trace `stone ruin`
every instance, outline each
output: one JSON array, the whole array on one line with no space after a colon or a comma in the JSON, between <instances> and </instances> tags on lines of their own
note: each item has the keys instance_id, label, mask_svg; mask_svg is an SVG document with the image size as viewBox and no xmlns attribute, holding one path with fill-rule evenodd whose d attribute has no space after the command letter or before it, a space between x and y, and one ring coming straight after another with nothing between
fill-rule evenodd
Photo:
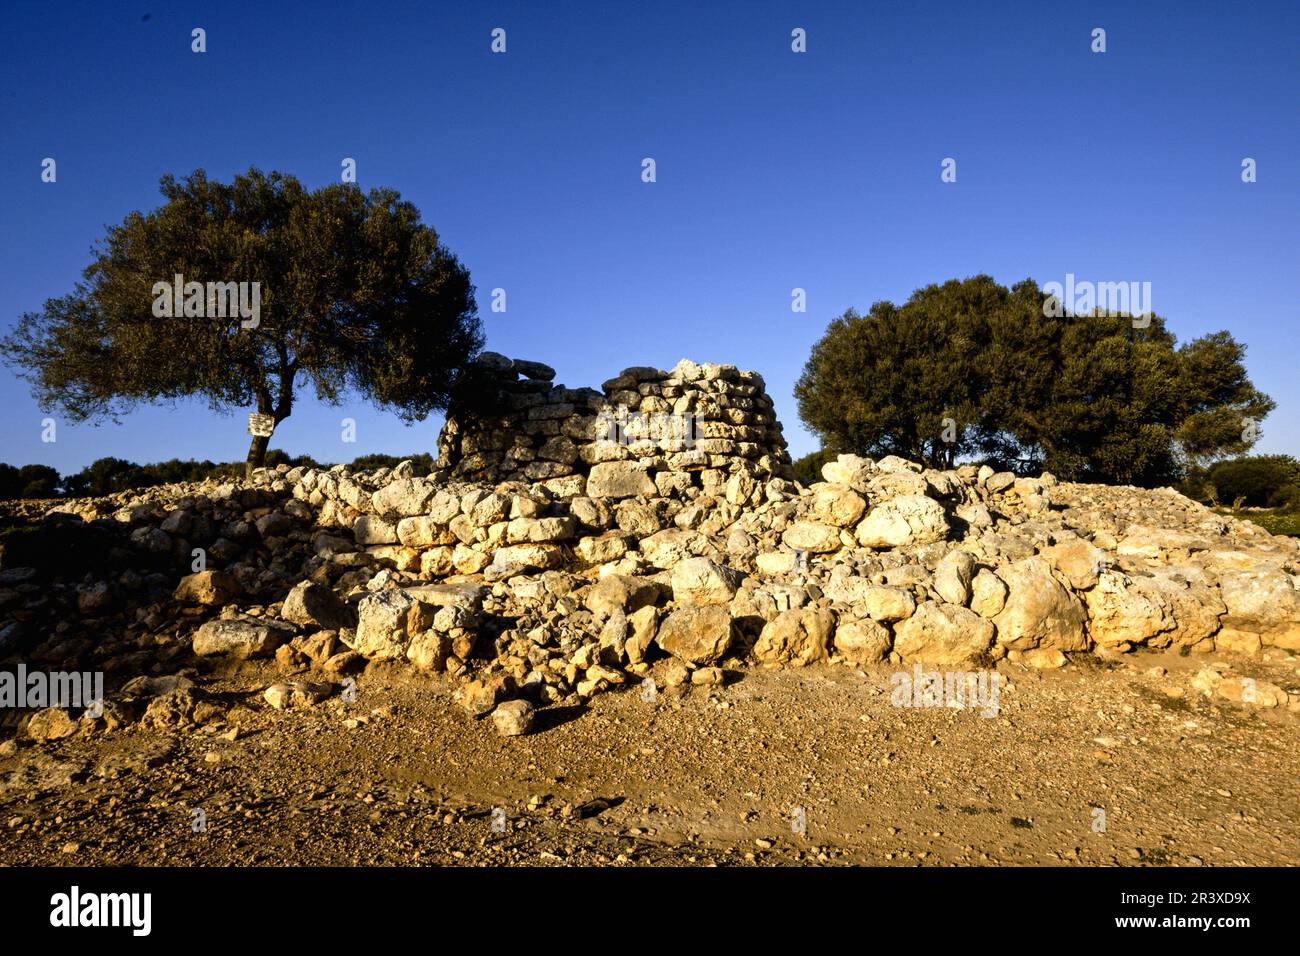
<instances>
[{"instance_id":1,"label":"stone ruin","mask_svg":"<svg viewBox=\"0 0 1300 956\"><path fill-rule=\"evenodd\" d=\"M704 486L716 485L740 470L757 477L792 477L786 442L761 375L729 365L698 364L684 359L668 372L648 367L630 367L603 384L600 391L551 384L556 372L542 363L512 359L487 352L477 360L499 414L491 417L449 415L438 442L438 466L454 478L540 482L561 497L572 497L596 464L641 459L651 472L667 477L698 474Z\"/></svg>"},{"instance_id":2,"label":"stone ruin","mask_svg":"<svg viewBox=\"0 0 1300 956\"><path fill-rule=\"evenodd\" d=\"M528 732L534 711L622 687L716 685L753 666L1052 668L1159 647L1208 657L1193 689L1199 698L1300 713L1300 694L1240 676L1217 657L1278 658L1300 651L1300 542L1218 514L1174 492L1066 483L967 465L939 472L896 458L838 457L809 488L792 481L780 428L757 373L684 361L669 372L630 368L596 391L555 386L546 366L488 355L485 360L507 401L500 416L478 421L450 416L434 473L418 478L410 463L367 472L280 466L239 482L207 481L58 504L36 529L9 534L0 557L0 655L35 666L101 670L109 676L108 704L99 715L40 714L22 724L32 736L110 730L132 720L170 729L220 719L223 704L201 686L214 663L263 658L293 677L265 689L266 707L312 706L337 692L348 676L385 661L451 677L459 704L506 734ZM689 416L698 432L641 434L647 415Z\"/></svg>"}]
</instances>

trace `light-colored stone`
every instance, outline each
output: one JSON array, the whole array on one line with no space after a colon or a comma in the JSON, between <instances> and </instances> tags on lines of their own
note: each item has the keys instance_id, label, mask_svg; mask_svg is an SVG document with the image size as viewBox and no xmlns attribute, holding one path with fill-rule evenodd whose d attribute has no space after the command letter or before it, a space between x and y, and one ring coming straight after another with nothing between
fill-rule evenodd
<instances>
[{"instance_id":1,"label":"light-colored stone","mask_svg":"<svg viewBox=\"0 0 1300 956\"><path fill-rule=\"evenodd\" d=\"M868 618L857 620L841 620L835 629L833 641L836 652L847 661L854 664L868 665L882 662L888 655L892 647L892 636L886 627L874 620Z\"/></svg>"},{"instance_id":2,"label":"light-colored stone","mask_svg":"<svg viewBox=\"0 0 1300 956\"><path fill-rule=\"evenodd\" d=\"M865 499L847 486L830 484L819 484L813 486L813 501L812 510L818 521L833 527L842 528L853 526L860 520L867 507Z\"/></svg>"},{"instance_id":3,"label":"light-colored stone","mask_svg":"<svg viewBox=\"0 0 1300 956\"><path fill-rule=\"evenodd\" d=\"M237 578L228 572L220 570L209 570L184 576L179 582L172 597L177 601L212 606L221 606L227 604L242 591Z\"/></svg>"},{"instance_id":4,"label":"light-colored stone","mask_svg":"<svg viewBox=\"0 0 1300 956\"><path fill-rule=\"evenodd\" d=\"M711 664L717 662L728 650L732 641L732 619L727 609L712 604L675 609L660 624L655 640L665 651L690 663L699 664Z\"/></svg>"},{"instance_id":5,"label":"light-colored stone","mask_svg":"<svg viewBox=\"0 0 1300 956\"><path fill-rule=\"evenodd\" d=\"M865 548L887 548L929 543L945 539L949 528L947 518L938 502L922 495L904 495L874 506L857 528L857 541Z\"/></svg>"},{"instance_id":6,"label":"light-colored stone","mask_svg":"<svg viewBox=\"0 0 1300 956\"><path fill-rule=\"evenodd\" d=\"M894 651L907 663L918 662L943 666L964 665L981 661L993 646L995 630L992 623L969 609L951 604L929 601L918 606L915 613L895 627Z\"/></svg>"},{"instance_id":7,"label":"light-colored stone","mask_svg":"<svg viewBox=\"0 0 1300 956\"><path fill-rule=\"evenodd\" d=\"M824 608L804 608L785 611L766 624L753 648L754 657L763 664L803 666L828 659L831 636L835 628L835 615L831 610Z\"/></svg>"},{"instance_id":8,"label":"light-colored stone","mask_svg":"<svg viewBox=\"0 0 1300 956\"><path fill-rule=\"evenodd\" d=\"M1009 588L1003 609L992 619L996 626L998 643L1010 649L1025 650L1040 646L1055 647L1063 651L1087 650L1088 640L1085 630L1086 611L1080 599L1056 581L1046 560L1040 557L1031 557L999 567L998 575Z\"/></svg>"},{"instance_id":9,"label":"light-colored stone","mask_svg":"<svg viewBox=\"0 0 1300 956\"><path fill-rule=\"evenodd\" d=\"M782 542L787 548L813 553L826 553L839 550L842 545L838 529L817 522L801 521L791 525L782 535Z\"/></svg>"},{"instance_id":10,"label":"light-colored stone","mask_svg":"<svg viewBox=\"0 0 1300 956\"><path fill-rule=\"evenodd\" d=\"M719 564L708 558L698 557L684 560L676 565L672 571L671 582L674 602L679 606L712 604L725 606L730 603L736 592L741 576L732 569Z\"/></svg>"},{"instance_id":11,"label":"light-colored stone","mask_svg":"<svg viewBox=\"0 0 1300 956\"><path fill-rule=\"evenodd\" d=\"M293 637L293 630L282 626L278 627L265 623L242 620L213 620L202 625L193 635L193 652L199 656L209 656L222 655L238 659L246 659L272 656L278 647Z\"/></svg>"},{"instance_id":12,"label":"light-colored stone","mask_svg":"<svg viewBox=\"0 0 1300 956\"><path fill-rule=\"evenodd\" d=\"M656 494L656 487L645 467L635 461L614 461L593 465L587 478L585 494L593 498L610 498L619 499L640 496L652 496Z\"/></svg>"},{"instance_id":13,"label":"light-colored stone","mask_svg":"<svg viewBox=\"0 0 1300 956\"><path fill-rule=\"evenodd\" d=\"M532 728L534 720L534 708L527 700L517 699L499 704L492 712L491 716L497 733L502 736L519 736L527 734Z\"/></svg>"}]
</instances>

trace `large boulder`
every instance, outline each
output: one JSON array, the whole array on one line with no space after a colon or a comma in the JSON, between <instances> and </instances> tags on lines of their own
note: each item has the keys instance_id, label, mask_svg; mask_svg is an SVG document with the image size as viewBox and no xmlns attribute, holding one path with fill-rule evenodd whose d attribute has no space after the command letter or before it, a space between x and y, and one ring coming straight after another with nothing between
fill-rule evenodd
<instances>
[{"instance_id":1,"label":"large boulder","mask_svg":"<svg viewBox=\"0 0 1300 956\"><path fill-rule=\"evenodd\" d=\"M295 586L285 598L280 615L282 619L303 627L319 630L334 630L351 625L351 614L349 609L328 586L313 581L304 581Z\"/></svg>"},{"instance_id":2,"label":"large boulder","mask_svg":"<svg viewBox=\"0 0 1300 956\"><path fill-rule=\"evenodd\" d=\"M1262 644L1300 651L1300 594L1289 575L1274 567L1255 568L1223 571L1219 577L1219 587L1226 610L1222 624L1235 630L1259 634Z\"/></svg>"},{"instance_id":3,"label":"large boulder","mask_svg":"<svg viewBox=\"0 0 1300 956\"><path fill-rule=\"evenodd\" d=\"M239 659L246 659L272 656L277 648L294 637L292 629L265 622L245 620L213 620L202 625L193 635L193 652L199 656L212 656L221 655Z\"/></svg>"},{"instance_id":4,"label":"large boulder","mask_svg":"<svg viewBox=\"0 0 1300 956\"><path fill-rule=\"evenodd\" d=\"M217 570L209 570L184 576L179 582L172 597L177 601L212 606L222 606L237 596L242 590L235 576L225 571Z\"/></svg>"},{"instance_id":5,"label":"large boulder","mask_svg":"<svg viewBox=\"0 0 1300 956\"><path fill-rule=\"evenodd\" d=\"M765 664L804 666L828 659L830 640L836 626L834 612L826 608L800 608L784 611L766 624L753 648L755 658Z\"/></svg>"},{"instance_id":6,"label":"large boulder","mask_svg":"<svg viewBox=\"0 0 1300 956\"><path fill-rule=\"evenodd\" d=\"M696 664L712 664L719 660L730 647L732 640L732 619L727 609L716 605L702 605L676 609L669 614L660 625L655 639L661 648L686 662Z\"/></svg>"},{"instance_id":7,"label":"large boulder","mask_svg":"<svg viewBox=\"0 0 1300 956\"><path fill-rule=\"evenodd\" d=\"M949 531L948 521L941 505L931 498L916 493L897 497L875 506L856 529L858 544L870 548L888 548L930 543L944 539Z\"/></svg>"},{"instance_id":8,"label":"large boulder","mask_svg":"<svg viewBox=\"0 0 1300 956\"><path fill-rule=\"evenodd\" d=\"M913 615L895 627L894 651L898 653L904 662L918 662L943 666L953 666L981 662L993 645L995 630L991 622L965 607L941 602L928 601L921 604Z\"/></svg>"},{"instance_id":9,"label":"large boulder","mask_svg":"<svg viewBox=\"0 0 1300 956\"><path fill-rule=\"evenodd\" d=\"M611 498L618 499L639 496L652 496L656 494L657 489L645 467L638 462L630 461L612 461L594 465L588 474L585 493L590 498Z\"/></svg>"},{"instance_id":10,"label":"large boulder","mask_svg":"<svg viewBox=\"0 0 1300 956\"><path fill-rule=\"evenodd\" d=\"M1009 650L1027 650L1041 646L1067 651L1088 649L1088 640L1084 627L1087 615L1082 602L1052 576L1050 564L1042 557L1031 557L1010 563L998 568L998 576L1006 584L1008 591L1003 608L992 620L997 628L997 641Z\"/></svg>"},{"instance_id":11,"label":"large boulder","mask_svg":"<svg viewBox=\"0 0 1300 956\"><path fill-rule=\"evenodd\" d=\"M1127 651L1134 645L1142 644L1161 633L1172 629L1175 625L1173 614L1158 592L1147 583L1148 579L1132 578L1126 574L1108 571L1100 575L1095 586L1085 593L1084 598L1088 612L1088 633L1095 644L1114 650Z\"/></svg>"}]
</instances>

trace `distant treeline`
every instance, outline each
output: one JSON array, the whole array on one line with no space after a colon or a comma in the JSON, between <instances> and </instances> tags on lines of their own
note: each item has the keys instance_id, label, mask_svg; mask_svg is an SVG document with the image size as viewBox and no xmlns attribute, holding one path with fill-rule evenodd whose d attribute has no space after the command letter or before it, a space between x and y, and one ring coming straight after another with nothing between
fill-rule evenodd
<instances>
[{"instance_id":1,"label":"distant treeline","mask_svg":"<svg viewBox=\"0 0 1300 956\"><path fill-rule=\"evenodd\" d=\"M224 463L176 459L143 465L112 457L97 460L77 473L62 476L52 467L44 465L26 465L21 467L0 463L0 499L72 497L95 497L162 484L199 481L209 478L239 479L244 475L244 461ZM427 475L434 465L430 453L402 457L380 454L363 455L349 463L351 468L359 470L393 466L404 460L412 461L415 475ZM270 450L266 457L266 466L273 467L282 464L320 468L331 467L304 455L292 457L279 450Z\"/></svg>"}]
</instances>

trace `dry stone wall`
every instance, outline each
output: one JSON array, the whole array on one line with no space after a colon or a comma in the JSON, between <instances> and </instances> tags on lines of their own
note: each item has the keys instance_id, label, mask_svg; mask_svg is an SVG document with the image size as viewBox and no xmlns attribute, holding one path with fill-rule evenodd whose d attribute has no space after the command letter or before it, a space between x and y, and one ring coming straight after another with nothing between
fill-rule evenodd
<instances>
[{"instance_id":1,"label":"dry stone wall","mask_svg":"<svg viewBox=\"0 0 1300 956\"><path fill-rule=\"evenodd\" d=\"M739 471L758 477L790 477L790 462L781 428L761 375L729 365L700 364L684 359L668 372L648 367L630 367L602 384L600 391L553 384L554 370L540 363L485 352L477 366L501 412L487 419L450 414L439 440L439 466L455 478L543 482L561 497L572 497L581 477L610 462L638 462L646 471L689 476L703 486L717 485Z\"/></svg>"}]
</instances>

